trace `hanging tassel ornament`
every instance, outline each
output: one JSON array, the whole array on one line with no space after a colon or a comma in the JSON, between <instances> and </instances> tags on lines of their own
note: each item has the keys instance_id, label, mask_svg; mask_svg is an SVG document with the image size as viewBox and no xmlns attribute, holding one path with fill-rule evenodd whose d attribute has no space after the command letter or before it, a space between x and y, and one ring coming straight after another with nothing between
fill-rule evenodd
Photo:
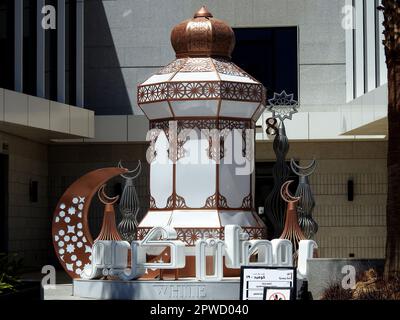
<instances>
[{"instance_id":1,"label":"hanging tassel ornament","mask_svg":"<svg viewBox=\"0 0 400 320\"><path fill-rule=\"evenodd\" d=\"M104 211L103 222L101 230L98 236L95 241L104 240L118 241L122 241L121 237L117 230L115 219L115 213L113 205L118 201L119 196L113 197L108 197L105 193L105 184L99 188L98 193L98 197L101 202L105 205Z\"/></svg>"},{"instance_id":2,"label":"hanging tassel ornament","mask_svg":"<svg viewBox=\"0 0 400 320\"><path fill-rule=\"evenodd\" d=\"M299 246L299 242L302 240L307 240L302 231L298 223L298 219L296 207L300 197L295 197L289 193L289 186L293 181L291 180L284 183L281 188L281 196L284 201L288 203L286 214L285 226L283 232L280 237L280 239L286 239L292 242L293 248L293 259L295 263L297 260L297 254ZM293 264L296 265L296 263Z\"/></svg>"},{"instance_id":3,"label":"hanging tassel ornament","mask_svg":"<svg viewBox=\"0 0 400 320\"><path fill-rule=\"evenodd\" d=\"M316 166L316 162L314 159L309 166L304 167L298 166L294 160L295 159L291 159L291 166L292 170L299 178L299 182L298 187L295 194L296 197L301 197L297 205L297 210L299 221L299 225L307 239L312 239L318 230L318 225L313 218L312 213L314 209L315 205L315 201L312 193L311 188L308 177L315 171Z\"/></svg>"},{"instance_id":4,"label":"hanging tassel ornament","mask_svg":"<svg viewBox=\"0 0 400 320\"><path fill-rule=\"evenodd\" d=\"M136 239L136 229L138 225L137 216L139 212L139 201L135 186L133 181L141 174L141 162L139 159L138 165L135 169L127 172L127 174L121 174L121 177L124 178L125 182L124 188L121 197L119 205L120 210L122 215L122 219L118 226L118 229L122 236L122 238L130 243ZM118 165L118 167L122 168L121 160Z\"/></svg>"}]
</instances>

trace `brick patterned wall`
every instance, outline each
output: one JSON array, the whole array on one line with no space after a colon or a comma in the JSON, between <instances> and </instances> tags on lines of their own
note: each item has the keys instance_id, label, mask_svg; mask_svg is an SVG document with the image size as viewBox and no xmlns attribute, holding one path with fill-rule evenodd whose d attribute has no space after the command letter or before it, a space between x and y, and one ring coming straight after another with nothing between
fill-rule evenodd
<instances>
[{"instance_id":1,"label":"brick patterned wall","mask_svg":"<svg viewBox=\"0 0 400 320\"><path fill-rule=\"evenodd\" d=\"M9 183L8 214L8 251L11 253L17 253L19 257L23 258L24 266L28 267L33 266L41 266L46 264L49 250L52 246L50 240L51 223L49 223L51 215L48 210L48 162L47 145L10 135L6 134L0 132L0 143L7 143L9 146ZM30 202L29 193L29 188L30 180L38 181L38 202L34 203Z\"/></svg>"},{"instance_id":2,"label":"brick patterned wall","mask_svg":"<svg viewBox=\"0 0 400 320\"><path fill-rule=\"evenodd\" d=\"M320 257L331 258L347 258L351 253L357 258L383 258L385 253L386 229L386 201L387 185L386 162L386 142L361 142L347 141L343 142L314 142L310 143L298 142L292 142L288 158L300 159L303 166L314 157L318 160L318 165L314 175L309 179L315 197L316 205L313 214L315 219L319 225L319 230L315 238L319 246ZM274 159L271 143L257 143L257 161ZM347 201L347 182L350 178L354 181L354 201Z\"/></svg>"}]
</instances>

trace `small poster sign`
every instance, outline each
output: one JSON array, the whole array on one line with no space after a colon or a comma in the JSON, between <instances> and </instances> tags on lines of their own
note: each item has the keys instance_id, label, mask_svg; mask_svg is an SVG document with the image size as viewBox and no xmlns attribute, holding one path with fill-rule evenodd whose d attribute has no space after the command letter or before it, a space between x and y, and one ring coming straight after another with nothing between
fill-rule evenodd
<instances>
[{"instance_id":1,"label":"small poster sign","mask_svg":"<svg viewBox=\"0 0 400 320\"><path fill-rule=\"evenodd\" d=\"M268 300L268 298L275 293L277 300L287 300L283 298L293 299L296 291L296 269L289 267L271 267L249 266L243 266L241 269L240 298L242 300ZM282 291L268 291L267 296L266 295L265 288L272 289L279 289Z\"/></svg>"},{"instance_id":2,"label":"small poster sign","mask_svg":"<svg viewBox=\"0 0 400 320\"><path fill-rule=\"evenodd\" d=\"M284 300L291 300L292 298L292 289L288 288L269 287L265 287L264 290L264 295L263 300L273 301Z\"/></svg>"}]
</instances>

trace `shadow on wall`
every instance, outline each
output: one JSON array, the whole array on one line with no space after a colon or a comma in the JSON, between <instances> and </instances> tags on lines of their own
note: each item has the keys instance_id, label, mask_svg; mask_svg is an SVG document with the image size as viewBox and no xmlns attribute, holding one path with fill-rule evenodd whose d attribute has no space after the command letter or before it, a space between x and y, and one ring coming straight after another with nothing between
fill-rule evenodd
<instances>
[{"instance_id":1,"label":"shadow on wall","mask_svg":"<svg viewBox=\"0 0 400 320\"><path fill-rule=\"evenodd\" d=\"M132 144L116 145L108 144L50 145L48 150L49 172L48 188L49 194L49 225L51 225L54 210L60 198L69 186L75 181L90 171L102 168L117 166L118 161L122 160L124 166L130 169L134 169L137 165L139 158L142 162L142 171L139 177L134 181L139 200L139 204L140 210L138 216L138 222L142 219L149 209L149 165L146 160L146 151L149 145L145 144ZM101 228L103 219L104 205L99 202L96 195L94 196L89 211L88 221L91 234L93 239L97 237ZM124 180L120 177L115 177L108 182L106 191L108 195L113 196L122 193ZM49 263L59 268L60 266L53 249L51 235L49 232ZM117 204L115 208L117 224L121 221L122 217Z\"/></svg>"},{"instance_id":2,"label":"shadow on wall","mask_svg":"<svg viewBox=\"0 0 400 320\"><path fill-rule=\"evenodd\" d=\"M85 32L84 36L85 40L85 104L87 108L95 111L95 115L120 115L133 114L132 109L124 79L121 70L116 48L115 48L111 32L103 4L102 0L90 0L85 2Z\"/></svg>"}]
</instances>

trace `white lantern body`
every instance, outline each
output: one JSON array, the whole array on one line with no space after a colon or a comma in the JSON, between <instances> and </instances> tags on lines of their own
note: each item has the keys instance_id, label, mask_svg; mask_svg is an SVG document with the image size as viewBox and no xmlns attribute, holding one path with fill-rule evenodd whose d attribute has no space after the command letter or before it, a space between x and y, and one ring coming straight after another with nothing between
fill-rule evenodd
<instances>
[{"instance_id":1,"label":"white lantern body","mask_svg":"<svg viewBox=\"0 0 400 320\"><path fill-rule=\"evenodd\" d=\"M177 230L178 238L193 247L198 239L223 238L224 226L233 224L241 226L249 235L251 240L265 237L265 226L254 210L254 136L255 122L265 108L265 90L263 86L231 62L225 59L208 57L198 58L189 57L176 60L145 81L138 89L138 103L150 121L150 130L149 139L151 143L148 154L150 162L150 210L140 224L138 230L138 238L142 239L153 226L171 226Z\"/></svg>"}]
</instances>

